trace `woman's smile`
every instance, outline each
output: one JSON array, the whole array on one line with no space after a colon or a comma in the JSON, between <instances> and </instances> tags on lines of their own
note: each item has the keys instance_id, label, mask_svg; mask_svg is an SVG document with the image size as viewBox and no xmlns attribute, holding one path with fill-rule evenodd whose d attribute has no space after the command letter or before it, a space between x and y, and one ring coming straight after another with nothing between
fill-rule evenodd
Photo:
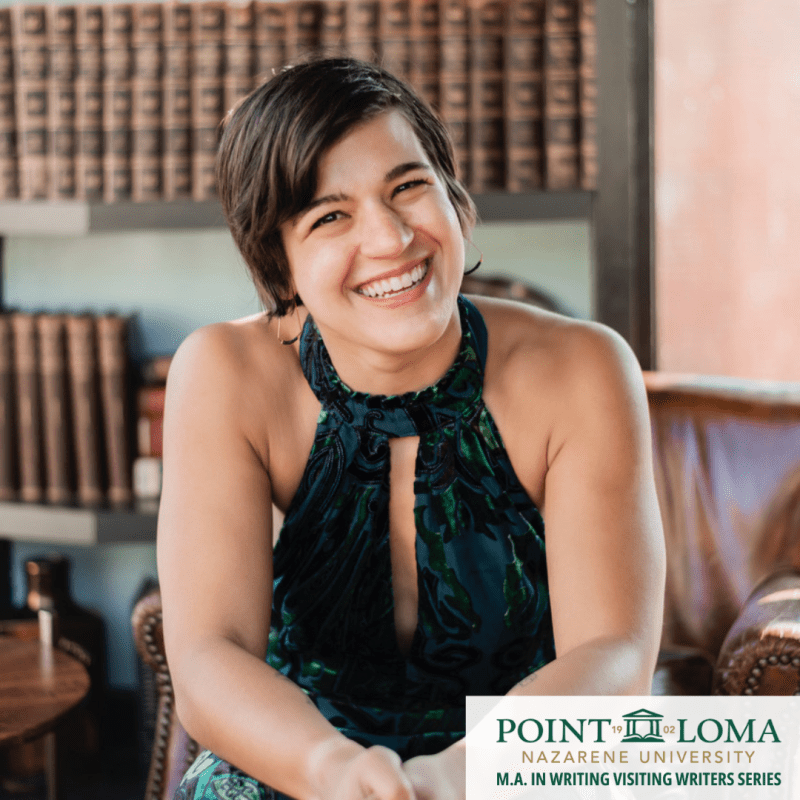
<instances>
[{"instance_id":1,"label":"woman's smile","mask_svg":"<svg viewBox=\"0 0 800 800\"><path fill-rule=\"evenodd\" d=\"M428 275L430 268L430 259L426 258L416 265L406 266L371 281L358 287L356 292L370 298L377 298L381 299L394 297L420 285Z\"/></svg>"}]
</instances>

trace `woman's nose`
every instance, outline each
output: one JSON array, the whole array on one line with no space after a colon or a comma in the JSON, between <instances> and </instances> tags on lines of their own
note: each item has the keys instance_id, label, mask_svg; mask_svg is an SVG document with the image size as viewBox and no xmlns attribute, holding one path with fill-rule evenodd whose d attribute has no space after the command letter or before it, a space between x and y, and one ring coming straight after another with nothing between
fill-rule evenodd
<instances>
[{"instance_id":1,"label":"woman's nose","mask_svg":"<svg viewBox=\"0 0 800 800\"><path fill-rule=\"evenodd\" d=\"M412 241L414 234L412 229L403 218L390 206L380 203L365 209L363 215L360 230L361 238L360 249L362 254L371 258L387 258L399 256Z\"/></svg>"}]
</instances>

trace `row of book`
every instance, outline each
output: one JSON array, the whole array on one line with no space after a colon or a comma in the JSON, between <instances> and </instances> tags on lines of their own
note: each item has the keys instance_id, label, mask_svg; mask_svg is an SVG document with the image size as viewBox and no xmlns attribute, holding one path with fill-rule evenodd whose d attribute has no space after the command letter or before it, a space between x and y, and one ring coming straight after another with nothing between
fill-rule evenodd
<instances>
[{"instance_id":1,"label":"row of book","mask_svg":"<svg viewBox=\"0 0 800 800\"><path fill-rule=\"evenodd\" d=\"M166 392L166 381L172 358L169 354L151 358L141 366L139 383L136 393L136 440L137 454L133 464L133 492L137 502L155 501L160 497L162 484L163 427Z\"/></svg>"},{"instance_id":2,"label":"row of book","mask_svg":"<svg viewBox=\"0 0 800 800\"><path fill-rule=\"evenodd\" d=\"M0 314L0 499L92 506L129 504L132 499L131 468L132 423L128 347L128 318L113 314L34 314L20 311Z\"/></svg>"},{"instance_id":3,"label":"row of book","mask_svg":"<svg viewBox=\"0 0 800 800\"><path fill-rule=\"evenodd\" d=\"M346 54L376 62L405 79L435 108L451 131L462 178L472 192L593 189L596 181L596 0L253 0L249 2L191 2L42 5L19 3L0 10L0 199L173 200L183 198L202 200L214 198L214 164L220 119L237 101L283 66L313 53Z\"/></svg>"}]
</instances>

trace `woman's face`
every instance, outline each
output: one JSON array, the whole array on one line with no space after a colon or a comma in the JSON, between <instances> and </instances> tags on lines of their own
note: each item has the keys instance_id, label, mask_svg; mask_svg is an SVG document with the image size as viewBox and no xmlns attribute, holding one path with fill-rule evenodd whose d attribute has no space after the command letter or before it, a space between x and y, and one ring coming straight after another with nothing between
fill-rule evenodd
<instances>
[{"instance_id":1,"label":"woman's face","mask_svg":"<svg viewBox=\"0 0 800 800\"><path fill-rule=\"evenodd\" d=\"M294 219L286 223L281 231L296 290L314 319L329 348L342 348L354 357L365 348L389 355L406 353L435 345L454 326L459 333L456 300L464 267L464 243L458 217L444 185L432 167L408 120L399 111L392 109L356 127L323 155L318 166L318 186L313 202Z\"/></svg>"}]
</instances>

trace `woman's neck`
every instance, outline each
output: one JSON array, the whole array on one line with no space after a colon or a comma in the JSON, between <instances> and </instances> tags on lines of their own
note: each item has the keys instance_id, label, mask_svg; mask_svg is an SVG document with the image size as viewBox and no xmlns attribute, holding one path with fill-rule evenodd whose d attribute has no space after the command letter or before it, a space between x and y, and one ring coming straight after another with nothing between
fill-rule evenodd
<instances>
[{"instance_id":1,"label":"woman's neck","mask_svg":"<svg viewBox=\"0 0 800 800\"><path fill-rule=\"evenodd\" d=\"M437 382L447 371L456 359L460 348L462 334L460 316L457 309L441 337L427 346L406 352L384 351L355 345L321 333L335 370L341 380L354 391L375 395L397 395L421 390Z\"/></svg>"}]
</instances>

